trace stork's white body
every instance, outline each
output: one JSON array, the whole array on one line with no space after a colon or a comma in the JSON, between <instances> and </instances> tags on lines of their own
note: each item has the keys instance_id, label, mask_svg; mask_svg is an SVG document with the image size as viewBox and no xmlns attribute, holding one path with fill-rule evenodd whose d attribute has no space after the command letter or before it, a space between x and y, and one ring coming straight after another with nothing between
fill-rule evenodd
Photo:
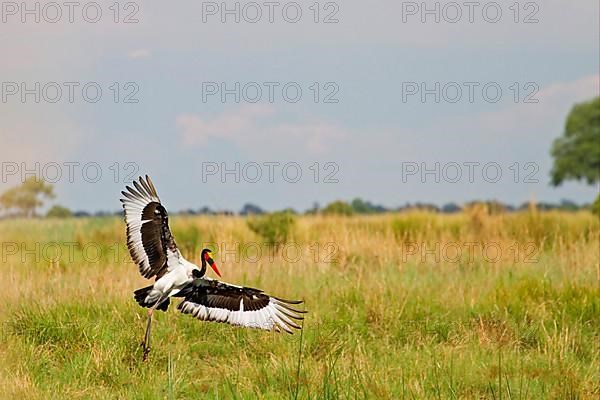
<instances>
[{"instance_id":1,"label":"stork's white body","mask_svg":"<svg viewBox=\"0 0 600 400\"><path fill-rule=\"evenodd\" d=\"M146 303L156 303L157 306L163 301L170 297L175 295L180 292L182 288L186 286L194 280L192 272L194 269L199 270L197 266L180 256L177 265L156 281L152 289L149 293L146 299Z\"/></svg>"}]
</instances>

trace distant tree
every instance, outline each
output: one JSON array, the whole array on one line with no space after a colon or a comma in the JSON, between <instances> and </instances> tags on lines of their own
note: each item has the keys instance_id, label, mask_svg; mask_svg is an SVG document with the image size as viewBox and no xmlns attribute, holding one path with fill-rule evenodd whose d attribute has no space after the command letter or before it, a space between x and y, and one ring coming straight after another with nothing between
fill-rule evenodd
<instances>
[{"instance_id":1,"label":"distant tree","mask_svg":"<svg viewBox=\"0 0 600 400\"><path fill-rule=\"evenodd\" d=\"M197 211L193 209L187 209L179 212L180 215L190 216L193 215L197 215Z\"/></svg>"},{"instance_id":2,"label":"distant tree","mask_svg":"<svg viewBox=\"0 0 600 400\"><path fill-rule=\"evenodd\" d=\"M240 215L244 216L249 215L260 215L264 214L264 212L260 207L250 203L246 203L242 208L240 212Z\"/></svg>"},{"instance_id":3,"label":"distant tree","mask_svg":"<svg viewBox=\"0 0 600 400\"><path fill-rule=\"evenodd\" d=\"M568 115L563 136L555 140L552 147L551 154L554 158L554 164L551 174L551 183L556 187L568 180L584 181L589 184L600 183L600 97L588 102L576 104Z\"/></svg>"},{"instance_id":4,"label":"distant tree","mask_svg":"<svg viewBox=\"0 0 600 400\"><path fill-rule=\"evenodd\" d=\"M46 217L53 218L67 218L72 216L73 215L71 211L67 208L59 205L55 205L47 212Z\"/></svg>"},{"instance_id":5,"label":"distant tree","mask_svg":"<svg viewBox=\"0 0 600 400\"><path fill-rule=\"evenodd\" d=\"M455 213L460 211L461 209L462 208L455 203L448 203L444 205L441 210L444 213Z\"/></svg>"},{"instance_id":6,"label":"distant tree","mask_svg":"<svg viewBox=\"0 0 600 400\"><path fill-rule=\"evenodd\" d=\"M413 204L407 203L403 206L397 207L397 211L403 212L410 211L416 211L435 212L439 212L440 208L436 205L435 204L417 202L417 203Z\"/></svg>"},{"instance_id":7,"label":"distant tree","mask_svg":"<svg viewBox=\"0 0 600 400\"><path fill-rule=\"evenodd\" d=\"M343 215L348 216L353 215L354 211L351 205L343 201L338 200L331 203L326 206L321 212L325 215Z\"/></svg>"},{"instance_id":8,"label":"distant tree","mask_svg":"<svg viewBox=\"0 0 600 400\"><path fill-rule=\"evenodd\" d=\"M306 210L305 213L307 215L315 215L319 213L320 207L320 206L318 202L314 202L312 208Z\"/></svg>"},{"instance_id":9,"label":"distant tree","mask_svg":"<svg viewBox=\"0 0 600 400\"><path fill-rule=\"evenodd\" d=\"M198 210L197 209L197 214L202 215L215 215L216 213L209 208L210 207L205 206Z\"/></svg>"},{"instance_id":10,"label":"distant tree","mask_svg":"<svg viewBox=\"0 0 600 400\"><path fill-rule=\"evenodd\" d=\"M552 203L546 202L539 202L535 204L534 205L536 210L543 211L548 211L555 210L557 209L557 205ZM529 208L530 210L531 212L532 207L531 203Z\"/></svg>"},{"instance_id":11,"label":"distant tree","mask_svg":"<svg viewBox=\"0 0 600 400\"><path fill-rule=\"evenodd\" d=\"M380 205L375 205L368 201L365 201L359 198L355 198L351 203L352 209L357 213L362 214L381 213L389 211L384 207Z\"/></svg>"},{"instance_id":12,"label":"distant tree","mask_svg":"<svg viewBox=\"0 0 600 400\"><path fill-rule=\"evenodd\" d=\"M355 198L351 203L351 206L354 212L361 214L371 213L370 204L366 202L359 198Z\"/></svg>"},{"instance_id":13,"label":"distant tree","mask_svg":"<svg viewBox=\"0 0 600 400\"><path fill-rule=\"evenodd\" d=\"M530 210L531 206L531 202L523 202L521 205L516 208L519 211L525 211Z\"/></svg>"},{"instance_id":14,"label":"distant tree","mask_svg":"<svg viewBox=\"0 0 600 400\"><path fill-rule=\"evenodd\" d=\"M28 178L20 185L9 189L0 196L0 206L9 213L13 212L20 216L31 217L35 216L35 210L43 205L42 198L51 199L55 197L52 185L48 184L42 179L33 176Z\"/></svg>"},{"instance_id":15,"label":"distant tree","mask_svg":"<svg viewBox=\"0 0 600 400\"><path fill-rule=\"evenodd\" d=\"M558 208L562 210L569 211L575 211L579 210L580 207L574 202L570 200L566 199L562 199L560 205L558 205Z\"/></svg>"}]
</instances>

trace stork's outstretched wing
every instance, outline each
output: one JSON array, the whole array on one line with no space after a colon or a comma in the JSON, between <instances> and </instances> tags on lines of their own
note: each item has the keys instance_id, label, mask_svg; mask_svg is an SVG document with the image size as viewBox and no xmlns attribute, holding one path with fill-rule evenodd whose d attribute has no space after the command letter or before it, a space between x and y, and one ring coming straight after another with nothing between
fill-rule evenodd
<instances>
[{"instance_id":1,"label":"stork's outstretched wing","mask_svg":"<svg viewBox=\"0 0 600 400\"><path fill-rule=\"evenodd\" d=\"M179 304L178 308L182 313L191 314L200 320L221 322L244 327L279 331L283 330L289 333L293 333L291 328L300 329L296 322L303 319L303 311L292 308L291 304L301 304L303 301L290 301L270 296L257 289L226 284L215 280L203 278L195 281L186 288L177 296L185 297L184 301Z\"/></svg>"},{"instance_id":2,"label":"stork's outstretched wing","mask_svg":"<svg viewBox=\"0 0 600 400\"><path fill-rule=\"evenodd\" d=\"M138 264L140 272L146 279L154 276L158 279L173 268L177 266L181 257L169 228L167 211L162 205L150 178L146 175L145 180L140 176L139 181L133 181L134 188L128 186L122 193L125 198L121 199L125 213L125 219L127 226L127 243L132 259Z\"/></svg>"}]
</instances>

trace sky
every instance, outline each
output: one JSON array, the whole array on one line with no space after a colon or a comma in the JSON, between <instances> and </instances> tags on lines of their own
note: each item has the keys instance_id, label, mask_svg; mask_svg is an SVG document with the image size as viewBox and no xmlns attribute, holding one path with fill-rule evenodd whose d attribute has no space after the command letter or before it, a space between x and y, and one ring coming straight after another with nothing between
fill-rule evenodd
<instances>
[{"instance_id":1,"label":"sky","mask_svg":"<svg viewBox=\"0 0 600 400\"><path fill-rule=\"evenodd\" d=\"M592 202L599 188L572 182L556 188L549 185L552 141L563 133L565 118L573 105L599 95L599 2L588 0L568 3L561 0L477 2L344 1L204 2L183 0L175 3L142 1L100 2L4 2L0 3L0 191L35 173L56 185L56 202L76 210L118 210L121 189L135 176L149 173L168 209L202 208L239 210L248 201L269 210L291 207L302 210L338 199L363 198L392 208L410 202L461 203L475 199L495 199L516 205L530 200L557 202L564 198L580 203Z\"/></svg>"}]
</instances>

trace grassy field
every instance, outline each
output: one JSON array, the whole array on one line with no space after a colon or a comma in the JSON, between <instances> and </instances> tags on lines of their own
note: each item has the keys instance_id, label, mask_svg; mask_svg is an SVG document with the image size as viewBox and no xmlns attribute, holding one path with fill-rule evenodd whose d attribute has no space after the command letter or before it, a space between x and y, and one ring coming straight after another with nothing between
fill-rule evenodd
<instances>
[{"instance_id":1,"label":"grassy field","mask_svg":"<svg viewBox=\"0 0 600 400\"><path fill-rule=\"evenodd\" d=\"M120 219L12 220L0 221L1 262L0 271L0 397L8 399L151 399L224 398L315 399L353 398L402 399L590 399L600 396L600 228L598 219L588 213L528 212L498 215L476 210L454 215L438 215L419 212L361 217L299 216L288 243L272 251L241 217L171 217L171 226L181 251L196 263L203 244L212 242L224 281L258 287L284 298L303 298L309 311L302 335L278 334L200 322L171 309L157 316L153 329L153 349L147 362L141 363L141 345L146 313L133 301L132 290L149 284L139 275L124 246L124 224Z\"/></svg>"}]
</instances>

